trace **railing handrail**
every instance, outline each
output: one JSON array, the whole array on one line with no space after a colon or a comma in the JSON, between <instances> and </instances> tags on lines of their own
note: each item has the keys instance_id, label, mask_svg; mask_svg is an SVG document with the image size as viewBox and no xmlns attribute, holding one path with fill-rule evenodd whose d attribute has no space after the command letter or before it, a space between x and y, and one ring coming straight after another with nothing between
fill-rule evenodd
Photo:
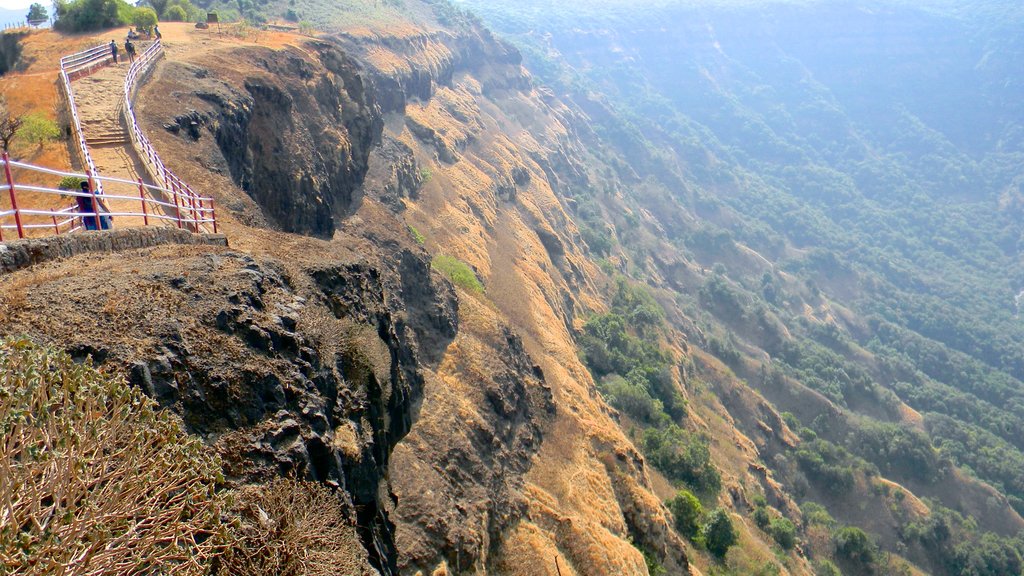
<instances>
[{"instance_id":1,"label":"railing handrail","mask_svg":"<svg viewBox=\"0 0 1024 576\"><path fill-rule=\"evenodd\" d=\"M62 85L65 91L74 126L74 130L77 136L79 150L82 154L84 163L87 167L88 177L98 176L97 169L89 151L86 139L82 130L80 118L75 100L68 69L66 65L67 61L83 58L87 55L91 58L90 63L102 59L96 55L105 50L109 50L106 45L99 45L92 48L61 58L60 64ZM73 73L84 68L78 65L69 72ZM102 193L102 183L97 185L97 192Z\"/></svg>"},{"instance_id":2,"label":"railing handrail","mask_svg":"<svg viewBox=\"0 0 1024 576\"><path fill-rule=\"evenodd\" d=\"M130 140L154 181L163 182L165 187L182 192L194 203L198 202L201 208L204 202L213 200L206 198L201 198L188 184L183 181L167 167L148 138L144 134L135 114L133 104L133 95L137 88L137 78L150 72L152 64L163 55L163 47L161 41L158 37L133 62L125 78L124 89L124 118L129 130ZM214 217L213 232L217 233L217 223Z\"/></svg>"},{"instance_id":3,"label":"railing handrail","mask_svg":"<svg viewBox=\"0 0 1024 576\"><path fill-rule=\"evenodd\" d=\"M0 211L0 241L3 241L3 230L18 230L19 237L24 237L24 230L43 229L53 229L58 234L70 224L69 233L82 228L73 224L82 217L96 218L121 216L130 217L142 217L148 225L150 219L175 224L180 228L198 231L205 225L216 223L216 218L212 198L186 195L183 191L166 188L142 182L94 175L91 180L98 186L101 182L129 184L137 187L140 192L137 196L114 194L87 193L76 190L67 190L14 182L9 168L15 168L47 175L88 179L88 174L61 171L13 160L0 156L0 165L8 176L8 183L0 185L0 192L12 194L16 191L27 191L73 199L76 203L62 208L48 209L24 208L12 203L13 209ZM141 211L106 210L103 204L112 200L122 201L122 205L127 202L140 202ZM100 211L79 211L77 198L86 198L98 200ZM145 188L167 194L171 201L160 200L142 193ZM22 221L22 216L51 219L49 223L29 222ZM15 215L15 223L4 223L2 219ZM159 208L169 208L173 213L161 213ZM98 207L93 203L94 210Z\"/></svg>"}]
</instances>

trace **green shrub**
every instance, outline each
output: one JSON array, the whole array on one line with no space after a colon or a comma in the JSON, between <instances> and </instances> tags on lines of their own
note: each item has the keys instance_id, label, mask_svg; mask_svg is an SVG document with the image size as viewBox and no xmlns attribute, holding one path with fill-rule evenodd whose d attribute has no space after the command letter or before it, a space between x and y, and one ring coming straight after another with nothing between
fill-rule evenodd
<instances>
[{"instance_id":1,"label":"green shrub","mask_svg":"<svg viewBox=\"0 0 1024 576\"><path fill-rule=\"evenodd\" d=\"M416 228L411 225L408 225L408 229L415 242L420 245L425 245L425 238Z\"/></svg>"},{"instance_id":2,"label":"green shrub","mask_svg":"<svg viewBox=\"0 0 1024 576\"><path fill-rule=\"evenodd\" d=\"M724 558L729 548L738 542L738 534L728 513L723 508L717 508L709 514L706 521L701 530L705 545L712 554L719 558Z\"/></svg>"},{"instance_id":3,"label":"green shrub","mask_svg":"<svg viewBox=\"0 0 1024 576\"><path fill-rule=\"evenodd\" d=\"M21 117L22 124L18 131L19 136L26 141L36 143L40 148L46 142L52 141L58 139L61 135L60 129L56 122L52 121L44 115L38 112L32 112Z\"/></svg>"},{"instance_id":4,"label":"green shrub","mask_svg":"<svg viewBox=\"0 0 1024 576\"><path fill-rule=\"evenodd\" d=\"M842 576L842 573L834 563L828 560L818 560L813 563L815 576Z\"/></svg>"},{"instance_id":5,"label":"green shrub","mask_svg":"<svg viewBox=\"0 0 1024 576\"><path fill-rule=\"evenodd\" d=\"M796 542L796 527L789 519L782 517L775 517L770 520L767 531L781 548L788 551L794 549Z\"/></svg>"},{"instance_id":6,"label":"green shrub","mask_svg":"<svg viewBox=\"0 0 1024 576\"><path fill-rule=\"evenodd\" d=\"M0 464L0 566L33 566L32 574L138 574L147 573L206 574L226 538L221 531L222 501L215 489L222 480L220 462L202 442L185 434L172 414L158 410L155 404L121 379L109 377L63 353L50 351L26 341L0 340Z\"/></svg>"},{"instance_id":7,"label":"green shrub","mask_svg":"<svg viewBox=\"0 0 1024 576\"><path fill-rule=\"evenodd\" d=\"M664 411L662 402L652 397L643 385L616 375L612 374L599 381L598 388L605 400L615 408L644 423L660 425L669 423L669 417Z\"/></svg>"},{"instance_id":8,"label":"green shrub","mask_svg":"<svg viewBox=\"0 0 1024 576\"><path fill-rule=\"evenodd\" d=\"M771 517L766 507L761 506L756 508L752 516L757 526L763 530L767 530L768 527L771 521Z\"/></svg>"},{"instance_id":9,"label":"green shrub","mask_svg":"<svg viewBox=\"0 0 1024 576\"><path fill-rule=\"evenodd\" d=\"M686 489L677 491L677 494L666 503L668 508L672 512L676 529L683 535L691 540L697 537L700 531L699 520L703 513L702 505L697 497Z\"/></svg>"},{"instance_id":10,"label":"green shrub","mask_svg":"<svg viewBox=\"0 0 1024 576\"><path fill-rule=\"evenodd\" d=\"M480 294L484 294L484 288L474 272L467 264L453 257L446 255L440 254L435 256L432 262L432 268L443 274L447 277L456 285L470 292Z\"/></svg>"},{"instance_id":11,"label":"green shrub","mask_svg":"<svg viewBox=\"0 0 1024 576\"><path fill-rule=\"evenodd\" d=\"M852 526L846 526L837 531L834 537L834 542L837 553L853 561L866 566L872 564L875 558L875 546L868 536L862 529Z\"/></svg>"},{"instance_id":12,"label":"green shrub","mask_svg":"<svg viewBox=\"0 0 1024 576\"><path fill-rule=\"evenodd\" d=\"M76 190L74 191L80 190L81 182L86 180L85 179L77 176L65 176L58 182L57 188L61 190Z\"/></svg>"},{"instance_id":13,"label":"green shrub","mask_svg":"<svg viewBox=\"0 0 1024 576\"><path fill-rule=\"evenodd\" d=\"M642 442L643 450L652 464L672 480L684 482L698 492L707 495L716 495L721 488L721 478L719 473L711 462L708 438L690 433L674 425L662 429L648 429L644 431Z\"/></svg>"}]
</instances>

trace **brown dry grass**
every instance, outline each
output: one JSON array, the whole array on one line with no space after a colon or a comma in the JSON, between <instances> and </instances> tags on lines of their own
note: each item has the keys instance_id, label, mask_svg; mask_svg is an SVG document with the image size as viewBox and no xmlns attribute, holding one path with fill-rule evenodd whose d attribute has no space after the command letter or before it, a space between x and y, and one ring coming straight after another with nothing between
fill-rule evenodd
<instances>
[{"instance_id":1,"label":"brown dry grass","mask_svg":"<svg viewBox=\"0 0 1024 576\"><path fill-rule=\"evenodd\" d=\"M323 576L367 574L375 574L359 557L362 552L354 527L343 515L341 503L329 489L320 484L279 478L267 485L243 488L234 495L235 502L230 511L235 517L230 530L235 539L220 559L219 576L249 576L257 574L284 574L298 576Z\"/></svg>"}]
</instances>

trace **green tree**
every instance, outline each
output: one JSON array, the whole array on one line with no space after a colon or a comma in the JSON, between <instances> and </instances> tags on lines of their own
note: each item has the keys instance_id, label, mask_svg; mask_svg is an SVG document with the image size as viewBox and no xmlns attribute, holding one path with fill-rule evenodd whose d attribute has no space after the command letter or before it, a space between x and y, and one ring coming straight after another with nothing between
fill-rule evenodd
<instances>
[{"instance_id":1,"label":"green tree","mask_svg":"<svg viewBox=\"0 0 1024 576\"><path fill-rule=\"evenodd\" d=\"M836 532L834 539L834 543L838 554L863 565L869 565L875 560L875 546L871 541L867 534L860 528L852 526L845 526Z\"/></svg>"},{"instance_id":2,"label":"green tree","mask_svg":"<svg viewBox=\"0 0 1024 576\"><path fill-rule=\"evenodd\" d=\"M61 132L59 127L55 122L39 112L35 112L24 115L21 119L21 126L17 134L23 139L29 142L35 142L41 148L45 142L54 140L60 137Z\"/></svg>"},{"instance_id":3,"label":"green tree","mask_svg":"<svg viewBox=\"0 0 1024 576\"><path fill-rule=\"evenodd\" d=\"M123 0L56 0L54 5L56 17L54 27L58 30L66 32L78 32L117 27L130 21L133 8Z\"/></svg>"},{"instance_id":4,"label":"green tree","mask_svg":"<svg viewBox=\"0 0 1024 576\"><path fill-rule=\"evenodd\" d=\"M158 15L163 15L165 12L169 4L169 0L147 0L147 2L154 10Z\"/></svg>"},{"instance_id":5,"label":"green tree","mask_svg":"<svg viewBox=\"0 0 1024 576\"><path fill-rule=\"evenodd\" d=\"M132 15L132 23L138 28L150 31L158 22L157 15L153 8L142 7L144 8L136 8Z\"/></svg>"},{"instance_id":6,"label":"green tree","mask_svg":"<svg viewBox=\"0 0 1024 576\"><path fill-rule=\"evenodd\" d=\"M44 21L49 18L49 14L46 8L41 3L34 3L30 6L26 19L29 23L33 22Z\"/></svg>"},{"instance_id":7,"label":"green tree","mask_svg":"<svg viewBox=\"0 0 1024 576\"><path fill-rule=\"evenodd\" d=\"M678 491L676 495L667 502L667 506L673 515L675 527L680 533L688 538L693 539L699 534L700 528L699 522L700 518L703 513L702 506L698 498L694 494L687 490L683 489Z\"/></svg>"},{"instance_id":8,"label":"green tree","mask_svg":"<svg viewBox=\"0 0 1024 576\"><path fill-rule=\"evenodd\" d=\"M707 549L718 558L723 558L730 547L738 542L738 534L728 513L723 508L717 508L709 514L705 523L701 530Z\"/></svg>"},{"instance_id":9,"label":"green tree","mask_svg":"<svg viewBox=\"0 0 1024 576\"><path fill-rule=\"evenodd\" d=\"M180 6L172 6L167 9L163 16L164 20L178 22L185 21L187 18L187 12Z\"/></svg>"}]
</instances>

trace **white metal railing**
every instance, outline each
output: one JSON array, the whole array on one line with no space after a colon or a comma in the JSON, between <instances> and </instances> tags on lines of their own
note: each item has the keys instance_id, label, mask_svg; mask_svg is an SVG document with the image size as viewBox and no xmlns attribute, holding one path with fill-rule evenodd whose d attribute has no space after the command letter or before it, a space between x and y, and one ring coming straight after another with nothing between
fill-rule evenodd
<instances>
[{"instance_id":1,"label":"white metal railing","mask_svg":"<svg viewBox=\"0 0 1024 576\"><path fill-rule=\"evenodd\" d=\"M97 175L96 167L90 154L75 101L71 81L71 75L80 75L105 62L110 56L110 51L108 45L101 45L61 58L60 63L60 77L72 118L75 135L87 174ZM102 184L96 184L100 187L98 191L102 193Z\"/></svg>"},{"instance_id":2,"label":"white metal railing","mask_svg":"<svg viewBox=\"0 0 1024 576\"><path fill-rule=\"evenodd\" d=\"M213 199L186 195L179 191L145 183L140 179L134 182L124 179L61 171L11 160L4 153L0 158L4 173L4 183L0 184L0 194L6 193L9 199L10 209L0 211L0 241L4 241L4 230L16 230L19 238L25 238L31 231L51 229L57 234L73 232L83 227L85 218L91 218L98 225L97 217L141 217L144 225L168 225L199 232L207 225L215 226L216 219ZM12 167L38 175L42 178L54 177L59 178L71 177L90 182L90 193L59 189L32 183L15 183ZM25 200L24 192L31 192L37 195L56 197L52 204L62 204L59 199L73 199L75 204L55 209L21 208L18 202L19 193ZM103 194L98 191L100 182L106 182L112 188L117 187L138 190L138 194ZM116 202L118 210L103 210L104 204ZM126 205L139 205L141 210L125 209ZM79 198L88 198L92 202L79 202ZM83 204L92 208L82 210Z\"/></svg>"},{"instance_id":3,"label":"white metal railing","mask_svg":"<svg viewBox=\"0 0 1024 576\"><path fill-rule=\"evenodd\" d=\"M163 48L160 39L156 39L135 60L130 67L124 83L124 118L129 130L130 140L154 182L162 182L165 189L173 190L177 194L196 203L202 208L205 200L168 168L162 161L153 145L143 132L137 120L133 106L133 96L136 91L139 78L151 72L153 64L163 55ZM215 219L212 223L214 234L217 226Z\"/></svg>"},{"instance_id":4,"label":"white metal railing","mask_svg":"<svg viewBox=\"0 0 1024 576\"><path fill-rule=\"evenodd\" d=\"M61 58L60 61L61 70L72 76L90 71L94 68L103 65L108 60L112 60L112 55L109 44L101 44L74 54L69 55Z\"/></svg>"}]
</instances>

